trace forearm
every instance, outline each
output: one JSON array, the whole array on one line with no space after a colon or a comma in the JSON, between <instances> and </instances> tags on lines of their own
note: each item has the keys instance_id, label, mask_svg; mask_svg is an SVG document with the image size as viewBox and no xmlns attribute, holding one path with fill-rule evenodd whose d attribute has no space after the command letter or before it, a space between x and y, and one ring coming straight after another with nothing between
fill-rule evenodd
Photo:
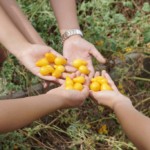
<instances>
[{"instance_id":1,"label":"forearm","mask_svg":"<svg viewBox=\"0 0 150 150\"><path fill-rule=\"evenodd\" d=\"M60 31L61 35L62 34L66 31L64 30L73 29L79 29L79 26L77 18L76 5L76 1L74 0L67 0L63 1L57 0L50 0L51 4L55 14L58 24Z\"/></svg>"},{"instance_id":2,"label":"forearm","mask_svg":"<svg viewBox=\"0 0 150 150\"><path fill-rule=\"evenodd\" d=\"M23 50L19 48L28 47L29 44L25 38L17 29L11 21L4 11L0 5L0 21L1 19L0 28L0 43L6 48L13 54L16 56L18 56L21 52Z\"/></svg>"},{"instance_id":3,"label":"forearm","mask_svg":"<svg viewBox=\"0 0 150 150\"><path fill-rule=\"evenodd\" d=\"M16 26L29 42L33 44L41 44L45 45L44 41L42 39L33 27L26 17L18 6L16 2L16 0L0 0L0 4L11 19Z\"/></svg>"},{"instance_id":4,"label":"forearm","mask_svg":"<svg viewBox=\"0 0 150 150\"><path fill-rule=\"evenodd\" d=\"M49 92L51 93L43 95L25 98L14 100L1 100L0 103L0 133L5 132L11 131L25 126L37 119L38 119L43 116L56 110L61 108L62 106L62 101L63 101L61 97L55 94L54 96L53 92Z\"/></svg>"},{"instance_id":5,"label":"forearm","mask_svg":"<svg viewBox=\"0 0 150 150\"><path fill-rule=\"evenodd\" d=\"M116 115L122 127L126 134L129 138L137 147L138 148L142 150L146 150L150 149L150 145L149 141L150 137L150 119L147 117L143 115L135 109L132 105L133 104L128 103L124 102L126 103L121 102L116 105L114 109Z\"/></svg>"}]
</instances>

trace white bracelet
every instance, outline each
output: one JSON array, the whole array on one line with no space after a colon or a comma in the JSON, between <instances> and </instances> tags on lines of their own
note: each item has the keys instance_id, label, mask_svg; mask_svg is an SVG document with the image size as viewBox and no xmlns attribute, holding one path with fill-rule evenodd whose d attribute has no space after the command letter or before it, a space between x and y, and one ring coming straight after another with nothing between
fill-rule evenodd
<instances>
[{"instance_id":1,"label":"white bracelet","mask_svg":"<svg viewBox=\"0 0 150 150\"><path fill-rule=\"evenodd\" d=\"M83 36L83 34L81 30L77 29L73 29L65 31L65 33L61 36L61 40L63 44L65 40L74 35L78 35Z\"/></svg>"}]
</instances>

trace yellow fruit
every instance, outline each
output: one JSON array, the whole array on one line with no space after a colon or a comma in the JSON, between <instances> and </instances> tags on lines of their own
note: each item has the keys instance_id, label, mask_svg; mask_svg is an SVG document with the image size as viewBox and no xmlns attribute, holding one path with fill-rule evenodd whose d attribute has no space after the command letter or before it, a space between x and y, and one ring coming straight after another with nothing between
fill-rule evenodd
<instances>
[{"instance_id":1,"label":"yellow fruit","mask_svg":"<svg viewBox=\"0 0 150 150\"><path fill-rule=\"evenodd\" d=\"M103 83L101 86L101 90L103 91L104 90L112 90L112 89L107 83Z\"/></svg>"},{"instance_id":2,"label":"yellow fruit","mask_svg":"<svg viewBox=\"0 0 150 150\"><path fill-rule=\"evenodd\" d=\"M93 79L92 77L91 82L97 82L97 81L94 77Z\"/></svg>"},{"instance_id":3,"label":"yellow fruit","mask_svg":"<svg viewBox=\"0 0 150 150\"><path fill-rule=\"evenodd\" d=\"M90 71L88 70L87 66L83 66L83 65L79 67L79 71L84 74L89 74Z\"/></svg>"},{"instance_id":4,"label":"yellow fruit","mask_svg":"<svg viewBox=\"0 0 150 150\"><path fill-rule=\"evenodd\" d=\"M54 62L55 62L56 65L65 65L67 63L66 59L65 59L61 57L56 57Z\"/></svg>"},{"instance_id":5,"label":"yellow fruit","mask_svg":"<svg viewBox=\"0 0 150 150\"><path fill-rule=\"evenodd\" d=\"M45 58L43 58L41 59L36 62L36 66L40 67L45 66L49 64L48 60Z\"/></svg>"},{"instance_id":6,"label":"yellow fruit","mask_svg":"<svg viewBox=\"0 0 150 150\"><path fill-rule=\"evenodd\" d=\"M83 85L80 83L75 83L74 85L74 89L77 90L81 91L83 89Z\"/></svg>"},{"instance_id":7,"label":"yellow fruit","mask_svg":"<svg viewBox=\"0 0 150 150\"><path fill-rule=\"evenodd\" d=\"M96 80L100 80L105 79L103 76L96 76L95 78Z\"/></svg>"},{"instance_id":8,"label":"yellow fruit","mask_svg":"<svg viewBox=\"0 0 150 150\"><path fill-rule=\"evenodd\" d=\"M74 77L73 81L79 83L83 84L85 82L85 78L83 76L79 76L75 78Z\"/></svg>"},{"instance_id":9,"label":"yellow fruit","mask_svg":"<svg viewBox=\"0 0 150 150\"><path fill-rule=\"evenodd\" d=\"M45 76L46 75L48 75L54 71L53 67L49 65L45 66L44 66L40 68L40 73Z\"/></svg>"},{"instance_id":10,"label":"yellow fruit","mask_svg":"<svg viewBox=\"0 0 150 150\"><path fill-rule=\"evenodd\" d=\"M90 85L90 90L94 91L97 92L95 91L100 91L100 84L97 82L92 82Z\"/></svg>"},{"instance_id":11,"label":"yellow fruit","mask_svg":"<svg viewBox=\"0 0 150 150\"><path fill-rule=\"evenodd\" d=\"M97 82L99 82L99 84L107 83L106 84L108 83L107 79L103 78L105 79L97 79Z\"/></svg>"},{"instance_id":12,"label":"yellow fruit","mask_svg":"<svg viewBox=\"0 0 150 150\"><path fill-rule=\"evenodd\" d=\"M60 70L58 71L63 72L65 71L65 67L62 65L58 65L57 67L56 65L56 70Z\"/></svg>"},{"instance_id":13,"label":"yellow fruit","mask_svg":"<svg viewBox=\"0 0 150 150\"><path fill-rule=\"evenodd\" d=\"M67 88L68 85L72 85L72 87L74 83L72 79L68 76L66 78L65 84Z\"/></svg>"},{"instance_id":14,"label":"yellow fruit","mask_svg":"<svg viewBox=\"0 0 150 150\"><path fill-rule=\"evenodd\" d=\"M55 78L60 78L61 76L61 72L59 70L55 70L52 74L52 76L57 77Z\"/></svg>"},{"instance_id":15,"label":"yellow fruit","mask_svg":"<svg viewBox=\"0 0 150 150\"><path fill-rule=\"evenodd\" d=\"M78 68L83 65L87 65L87 62L81 59L77 59L73 61L73 66L76 68Z\"/></svg>"},{"instance_id":16,"label":"yellow fruit","mask_svg":"<svg viewBox=\"0 0 150 150\"><path fill-rule=\"evenodd\" d=\"M47 53L46 52L45 57L48 61L49 63L53 63L56 57L53 53Z\"/></svg>"},{"instance_id":17,"label":"yellow fruit","mask_svg":"<svg viewBox=\"0 0 150 150\"><path fill-rule=\"evenodd\" d=\"M73 85L68 85L64 88L67 90L73 90L74 89Z\"/></svg>"}]
</instances>

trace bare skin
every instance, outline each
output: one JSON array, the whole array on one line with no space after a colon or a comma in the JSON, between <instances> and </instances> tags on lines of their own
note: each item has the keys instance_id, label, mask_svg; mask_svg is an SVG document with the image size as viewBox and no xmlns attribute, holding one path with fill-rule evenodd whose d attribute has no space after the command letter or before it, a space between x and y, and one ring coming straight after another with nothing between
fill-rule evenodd
<instances>
[{"instance_id":1,"label":"bare skin","mask_svg":"<svg viewBox=\"0 0 150 150\"><path fill-rule=\"evenodd\" d=\"M5 11L12 21L24 36L28 41L29 42L32 44L40 44L45 45L44 41L43 40L36 31L28 20L19 7L16 2L16 0L0 0L0 4L4 10Z\"/></svg>"},{"instance_id":2,"label":"bare skin","mask_svg":"<svg viewBox=\"0 0 150 150\"><path fill-rule=\"evenodd\" d=\"M113 109L122 127L126 134L129 138L135 145L138 149L143 150L149 150L150 148L150 141L149 143L150 135L150 119L139 112L134 108L129 98L126 97L120 93L112 80L108 74L104 71L103 70L102 75L107 79L113 90L114 91L108 91L94 92L90 91L90 94L93 98L98 104L107 106L112 109Z\"/></svg>"},{"instance_id":3,"label":"bare skin","mask_svg":"<svg viewBox=\"0 0 150 150\"><path fill-rule=\"evenodd\" d=\"M92 62L92 56L94 56L99 62L104 63L105 63L105 59L104 58L98 51L94 46L94 45L77 35L74 35L66 40L64 43L63 48L63 53L64 57L68 59L68 63L71 64L76 59L80 58L86 60L88 63L88 67L90 71L89 77L92 77L94 74L94 68ZM33 44L44 44L43 40L40 37L35 30L31 25L20 9L17 5L15 0L9 0L7 1L0 1L0 3L4 9L16 26L29 42ZM62 1L56 0L52 0L50 1L54 11L58 24L60 32L60 34L63 34L66 30L73 29L80 29L79 24L77 19L76 10L76 4L75 0L70 0Z\"/></svg>"}]
</instances>

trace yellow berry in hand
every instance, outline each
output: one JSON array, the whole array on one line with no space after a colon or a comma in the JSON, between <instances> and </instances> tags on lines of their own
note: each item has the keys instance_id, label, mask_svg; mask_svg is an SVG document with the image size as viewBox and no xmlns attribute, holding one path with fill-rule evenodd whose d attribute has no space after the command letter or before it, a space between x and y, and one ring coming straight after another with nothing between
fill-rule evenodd
<instances>
[{"instance_id":1,"label":"yellow berry in hand","mask_svg":"<svg viewBox=\"0 0 150 150\"><path fill-rule=\"evenodd\" d=\"M46 52L45 57L48 61L49 63L53 63L56 57L53 53L47 53Z\"/></svg>"},{"instance_id":2,"label":"yellow berry in hand","mask_svg":"<svg viewBox=\"0 0 150 150\"><path fill-rule=\"evenodd\" d=\"M41 59L36 62L36 66L40 67L45 66L49 64L48 60L45 58L43 58Z\"/></svg>"},{"instance_id":3,"label":"yellow berry in hand","mask_svg":"<svg viewBox=\"0 0 150 150\"><path fill-rule=\"evenodd\" d=\"M74 90L74 89L73 85L68 85L64 88L67 90Z\"/></svg>"},{"instance_id":4,"label":"yellow berry in hand","mask_svg":"<svg viewBox=\"0 0 150 150\"><path fill-rule=\"evenodd\" d=\"M72 79L68 76L66 78L65 84L66 86L71 85L73 86L74 83Z\"/></svg>"},{"instance_id":5,"label":"yellow berry in hand","mask_svg":"<svg viewBox=\"0 0 150 150\"><path fill-rule=\"evenodd\" d=\"M55 70L52 74L52 76L57 77L55 78L60 78L61 76L61 72L59 70Z\"/></svg>"},{"instance_id":6,"label":"yellow berry in hand","mask_svg":"<svg viewBox=\"0 0 150 150\"><path fill-rule=\"evenodd\" d=\"M78 68L83 65L87 65L87 62L81 59L77 59L73 61L73 66L76 68Z\"/></svg>"},{"instance_id":7,"label":"yellow berry in hand","mask_svg":"<svg viewBox=\"0 0 150 150\"><path fill-rule=\"evenodd\" d=\"M87 66L83 66L83 65L79 67L79 71L84 74L89 74L90 71L88 70Z\"/></svg>"},{"instance_id":8,"label":"yellow berry in hand","mask_svg":"<svg viewBox=\"0 0 150 150\"><path fill-rule=\"evenodd\" d=\"M50 65L48 65L44 67L48 69L46 70L49 70L50 73L53 73L54 72L54 68Z\"/></svg>"},{"instance_id":9,"label":"yellow berry in hand","mask_svg":"<svg viewBox=\"0 0 150 150\"><path fill-rule=\"evenodd\" d=\"M54 62L55 62L56 65L65 65L67 63L66 59L65 59L61 57L56 57Z\"/></svg>"},{"instance_id":10,"label":"yellow berry in hand","mask_svg":"<svg viewBox=\"0 0 150 150\"><path fill-rule=\"evenodd\" d=\"M79 76L75 78L74 77L73 81L79 83L84 84L85 80L86 79L82 76Z\"/></svg>"},{"instance_id":11,"label":"yellow berry in hand","mask_svg":"<svg viewBox=\"0 0 150 150\"><path fill-rule=\"evenodd\" d=\"M53 67L49 65L45 66L44 66L40 68L40 73L45 76L46 75L48 75L54 71Z\"/></svg>"},{"instance_id":12,"label":"yellow berry in hand","mask_svg":"<svg viewBox=\"0 0 150 150\"><path fill-rule=\"evenodd\" d=\"M92 82L90 85L90 90L94 91L97 92L95 91L100 91L100 84L97 82Z\"/></svg>"},{"instance_id":13,"label":"yellow berry in hand","mask_svg":"<svg viewBox=\"0 0 150 150\"><path fill-rule=\"evenodd\" d=\"M58 65L57 67L56 65L56 70L60 70L58 71L63 72L65 71L65 67L62 65Z\"/></svg>"},{"instance_id":14,"label":"yellow berry in hand","mask_svg":"<svg viewBox=\"0 0 150 150\"><path fill-rule=\"evenodd\" d=\"M94 77L93 79L92 77L91 82L97 82L97 81Z\"/></svg>"},{"instance_id":15,"label":"yellow berry in hand","mask_svg":"<svg viewBox=\"0 0 150 150\"><path fill-rule=\"evenodd\" d=\"M103 91L104 90L112 90L112 89L107 83L103 83L101 86L101 90Z\"/></svg>"},{"instance_id":16,"label":"yellow berry in hand","mask_svg":"<svg viewBox=\"0 0 150 150\"><path fill-rule=\"evenodd\" d=\"M75 83L74 85L74 89L77 90L81 91L83 89L83 85L80 83Z\"/></svg>"}]
</instances>

